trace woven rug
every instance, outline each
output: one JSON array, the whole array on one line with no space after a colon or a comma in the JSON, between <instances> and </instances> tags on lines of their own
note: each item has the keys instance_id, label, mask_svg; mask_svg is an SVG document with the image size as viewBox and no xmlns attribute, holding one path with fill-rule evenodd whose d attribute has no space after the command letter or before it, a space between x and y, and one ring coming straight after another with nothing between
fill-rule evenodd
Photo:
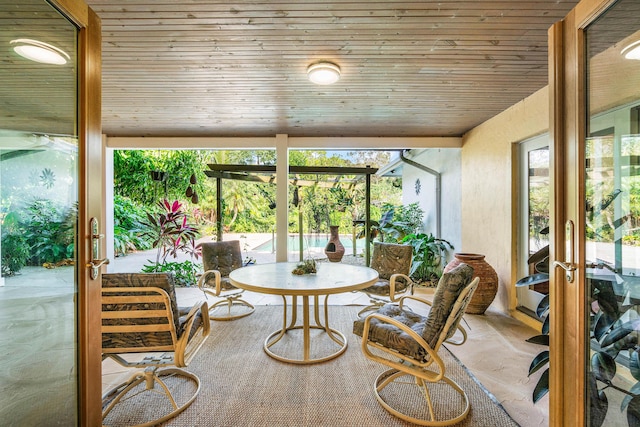
<instances>
[{"instance_id":1,"label":"woven rug","mask_svg":"<svg viewBox=\"0 0 640 427\"><path fill-rule=\"evenodd\" d=\"M238 320L225 322L212 322L212 334L187 368L201 379L201 391L194 403L181 414L163 425L170 426L214 426L218 427L245 426L331 426L340 427L357 426L380 427L412 425L391 415L379 405L373 392L374 379L387 368L365 358L361 351L359 338L350 331L359 308L352 306L330 306L330 326L342 332L348 340L348 348L341 356L323 363L311 365L297 365L275 361L264 352L262 346L266 337L282 325L282 306L258 306L252 315ZM441 349L441 355L446 364L447 374L465 389L472 405L470 414L459 426L476 426L517 427L517 425L447 349ZM112 412L104 424L112 426L129 425L143 420L139 417L162 414L166 403L140 395L130 399ZM295 357L300 346L284 339L278 345L278 351ZM328 341L318 339L311 350L320 353L331 345ZM186 394L194 389L192 385L177 381L174 385ZM438 405L456 404L446 396L438 401ZM411 396L399 397L411 406ZM319 331L312 331L313 337Z\"/></svg>"}]
</instances>

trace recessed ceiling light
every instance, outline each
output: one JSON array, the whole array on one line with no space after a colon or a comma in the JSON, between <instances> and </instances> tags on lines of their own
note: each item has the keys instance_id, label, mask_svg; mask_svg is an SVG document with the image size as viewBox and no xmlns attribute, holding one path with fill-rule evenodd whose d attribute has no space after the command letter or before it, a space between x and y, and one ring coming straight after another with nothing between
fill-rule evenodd
<instances>
[{"instance_id":1,"label":"recessed ceiling light","mask_svg":"<svg viewBox=\"0 0 640 427\"><path fill-rule=\"evenodd\" d=\"M60 49L47 43L36 40L28 39L16 39L9 42L16 45L13 48L18 55L30 60L41 63L58 65L62 65L66 64L70 57L67 53Z\"/></svg>"},{"instance_id":2,"label":"recessed ceiling light","mask_svg":"<svg viewBox=\"0 0 640 427\"><path fill-rule=\"evenodd\" d=\"M340 68L336 64L329 62L319 62L309 66L307 70L308 77L310 81L316 84L323 85L327 85L335 83L340 79Z\"/></svg>"},{"instance_id":3,"label":"recessed ceiling light","mask_svg":"<svg viewBox=\"0 0 640 427\"><path fill-rule=\"evenodd\" d=\"M627 59L640 60L640 40L627 45L621 52L621 54Z\"/></svg>"}]
</instances>

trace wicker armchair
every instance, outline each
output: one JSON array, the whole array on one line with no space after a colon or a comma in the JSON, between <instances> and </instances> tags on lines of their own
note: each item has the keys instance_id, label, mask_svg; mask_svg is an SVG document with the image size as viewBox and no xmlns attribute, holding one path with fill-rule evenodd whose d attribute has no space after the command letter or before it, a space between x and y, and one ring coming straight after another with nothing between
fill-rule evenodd
<instances>
[{"instance_id":1,"label":"wicker armchair","mask_svg":"<svg viewBox=\"0 0 640 427\"><path fill-rule=\"evenodd\" d=\"M228 277L231 271L243 266L239 240L231 241L201 243L204 272L199 279L197 285L206 294L219 300L209 306L210 318L214 320L234 320L251 314L255 309L253 305L241 298L243 291L232 285Z\"/></svg>"},{"instance_id":2,"label":"wicker armchair","mask_svg":"<svg viewBox=\"0 0 640 427\"><path fill-rule=\"evenodd\" d=\"M102 359L111 358L124 367L145 369L136 372L126 381L103 394L103 424L118 423L109 417L113 409L133 396L148 393L147 398L156 397L158 392L165 394L167 409L151 415L153 419L138 422L138 426L156 425L174 417L184 410L194 401L200 390L200 382L197 376L181 368L186 367L206 340L210 332L207 302L196 303L193 307L179 308L177 305L173 273L116 273L102 275ZM179 388L175 383L176 377L191 382L195 391L190 398L177 401L173 395ZM163 378L171 378L170 384Z\"/></svg>"},{"instance_id":3,"label":"wicker armchair","mask_svg":"<svg viewBox=\"0 0 640 427\"><path fill-rule=\"evenodd\" d=\"M479 283L479 277L472 280L473 268L465 264L461 264L441 277L432 303L424 299L409 295L400 298L397 304L391 302L365 318L358 318L354 323L354 333L362 337L362 351L367 358L391 368L378 376L374 384L374 391L378 401L387 411L403 420L419 425L440 426L455 424L463 420L469 414L470 404L465 391L454 381L446 376L444 363L438 354L444 342L460 346L466 341L467 333L460 324L464 311ZM431 309L426 317L416 313L404 305L406 301L418 302ZM461 331L461 337L454 335L457 331ZM409 400L417 403L412 406L408 404Z\"/></svg>"},{"instance_id":4,"label":"wicker armchair","mask_svg":"<svg viewBox=\"0 0 640 427\"><path fill-rule=\"evenodd\" d=\"M370 267L379 272L379 278L376 283L367 288L358 291L366 294L370 299L371 304L360 311L359 315L379 308L386 303L397 301L398 297L404 295L413 294L413 283L409 276L411 268L413 250L412 246L408 245L379 242L374 242L373 253Z\"/></svg>"}]
</instances>

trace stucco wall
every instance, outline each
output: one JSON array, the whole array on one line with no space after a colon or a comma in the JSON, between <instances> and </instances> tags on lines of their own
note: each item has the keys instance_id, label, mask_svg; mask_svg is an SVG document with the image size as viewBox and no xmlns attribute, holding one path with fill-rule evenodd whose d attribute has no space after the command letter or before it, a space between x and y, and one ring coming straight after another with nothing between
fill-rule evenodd
<instances>
[{"instance_id":1,"label":"stucco wall","mask_svg":"<svg viewBox=\"0 0 640 427\"><path fill-rule=\"evenodd\" d=\"M455 248L459 252L479 253L485 255L485 260L495 268L499 279L499 289L492 306L497 309L506 313L510 308L511 294L515 293L514 282L515 251L516 237L513 227L516 214L512 187L513 173L513 145L524 140L548 131L549 115L548 88L545 87L464 135L461 157L461 224L462 246Z\"/></svg>"},{"instance_id":2,"label":"stucco wall","mask_svg":"<svg viewBox=\"0 0 640 427\"><path fill-rule=\"evenodd\" d=\"M442 149L430 149L424 150L410 159L435 171L440 173L441 179L441 233L440 237L450 242L457 251L461 245L461 150L457 148L444 148ZM424 231L436 235L437 210L436 205L436 180L435 176L411 165L403 164L403 205L418 202L420 206L425 212ZM416 179L420 179L420 193L416 194ZM447 257L452 258L453 250Z\"/></svg>"}]
</instances>

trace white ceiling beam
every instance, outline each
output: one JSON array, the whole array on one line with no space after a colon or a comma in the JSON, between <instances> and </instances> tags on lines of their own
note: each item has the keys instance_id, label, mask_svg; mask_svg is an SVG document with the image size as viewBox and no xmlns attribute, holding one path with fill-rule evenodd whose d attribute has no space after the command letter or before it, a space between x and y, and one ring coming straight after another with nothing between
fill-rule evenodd
<instances>
[{"instance_id":1,"label":"white ceiling beam","mask_svg":"<svg viewBox=\"0 0 640 427\"><path fill-rule=\"evenodd\" d=\"M395 149L430 148L462 148L462 137L288 137L288 149L359 149L363 150L378 149L390 150ZM115 149L230 149L268 149L276 147L276 136L272 137L249 137L245 138L225 137L107 137L107 147Z\"/></svg>"}]
</instances>

